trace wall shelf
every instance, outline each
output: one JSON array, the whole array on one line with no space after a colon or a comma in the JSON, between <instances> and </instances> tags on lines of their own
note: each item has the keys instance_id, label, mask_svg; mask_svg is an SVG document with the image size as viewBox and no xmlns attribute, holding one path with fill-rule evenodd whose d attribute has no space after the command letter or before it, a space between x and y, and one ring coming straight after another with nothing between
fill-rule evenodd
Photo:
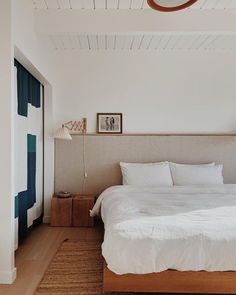
<instances>
[{"instance_id":1,"label":"wall shelf","mask_svg":"<svg viewBox=\"0 0 236 295\"><path fill-rule=\"evenodd\" d=\"M236 133L132 133L114 134L107 134L89 133L83 134L79 133L77 133L71 134L72 138L74 136L120 136L118 137L127 136L229 136L236 137Z\"/></svg>"}]
</instances>

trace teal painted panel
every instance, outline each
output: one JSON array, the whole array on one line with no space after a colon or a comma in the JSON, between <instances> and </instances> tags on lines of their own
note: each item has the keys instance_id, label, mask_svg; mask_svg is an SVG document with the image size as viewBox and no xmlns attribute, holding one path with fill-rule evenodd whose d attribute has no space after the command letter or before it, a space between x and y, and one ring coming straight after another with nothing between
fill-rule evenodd
<instances>
[{"instance_id":1,"label":"teal painted panel","mask_svg":"<svg viewBox=\"0 0 236 295\"><path fill-rule=\"evenodd\" d=\"M19 192L15 199L15 218L19 217L19 241L23 240L28 234L27 213L28 209L32 208L36 202L36 147L37 137L31 134L27 134L27 190L23 192Z\"/></svg>"},{"instance_id":2,"label":"teal painted panel","mask_svg":"<svg viewBox=\"0 0 236 295\"><path fill-rule=\"evenodd\" d=\"M28 209L32 207L33 207L36 202L36 144L37 140L36 136L31 134L27 134L28 149L27 162L27 184L28 200L27 205L28 203Z\"/></svg>"},{"instance_id":3,"label":"teal painted panel","mask_svg":"<svg viewBox=\"0 0 236 295\"><path fill-rule=\"evenodd\" d=\"M27 213L28 207L28 191L24 191L19 193L19 228L18 226L19 233L19 241L21 241L25 238L26 238L28 231Z\"/></svg>"},{"instance_id":4,"label":"teal painted panel","mask_svg":"<svg viewBox=\"0 0 236 295\"><path fill-rule=\"evenodd\" d=\"M28 153L36 153L36 137L35 135L27 134L27 145Z\"/></svg>"},{"instance_id":5,"label":"teal painted panel","mask_svg":"<svg viewBox=\"0 0 236 295\"><path fill-rule=\"evenodd\" d=\"M18 218L19 216L19 196L18 194L15 198L15 218Z\"/></svg>"},{"instance_id":6,"label":"teal painted panel","mask_svg":"<svg viewBox=\"0 0 236 295\"><path fill-rule=\"evenodd\" d=\"M17 107L18 111L18 115L20 115L26 117L28 116L28 103L37 108L41 107L40 86L40 82L30 73L16 60L15 59L14 63L17 68L17 101L18 105Z\"/></svg>"}]
</instances>

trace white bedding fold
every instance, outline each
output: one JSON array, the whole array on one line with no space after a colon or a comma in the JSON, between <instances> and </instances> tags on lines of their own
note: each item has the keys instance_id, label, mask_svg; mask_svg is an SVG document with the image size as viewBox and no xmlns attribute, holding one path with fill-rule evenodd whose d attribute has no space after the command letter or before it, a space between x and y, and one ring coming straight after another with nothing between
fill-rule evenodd
<instances>
[{"instance_id":1,"label":"white bedding fold","mask_svg":"<svg viewBox=\"0 0 236 295\"><path fill-rule=\"evenodd\" d=\"M173 269L184 271L192 270L223 271L232 270L236 271L236 185L220 185L218 186L160 187L156 188L129 186L118 186L107 189L98 199L91 213L92 216L99 214L101 208L101 215L105 225L105 235L102 247L104 257L110 270L118 274L133 273L150 273Z\"/></svg>"}]
</instances>

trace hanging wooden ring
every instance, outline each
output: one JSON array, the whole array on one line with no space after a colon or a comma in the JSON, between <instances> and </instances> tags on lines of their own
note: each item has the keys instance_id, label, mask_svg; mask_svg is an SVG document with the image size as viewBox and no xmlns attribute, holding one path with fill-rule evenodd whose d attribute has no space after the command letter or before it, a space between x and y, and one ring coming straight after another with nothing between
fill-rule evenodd
<instances>
[{"instance_id":1,"label":"hanging wooden ring","mask_svg":"<svg viewBox=\"0 0 236 295\"><path fill-rule=\"evenodd\" d=\"M199 0L191 0L185 1L187 2L180 5L172 7L168 7L162 6L158 4L157 4L155 0L147 0L148 5L153 9L156 10L164 12L171 12L181 10L186 8L192 5L196 2Z\"/></svg>"}]
</instances>

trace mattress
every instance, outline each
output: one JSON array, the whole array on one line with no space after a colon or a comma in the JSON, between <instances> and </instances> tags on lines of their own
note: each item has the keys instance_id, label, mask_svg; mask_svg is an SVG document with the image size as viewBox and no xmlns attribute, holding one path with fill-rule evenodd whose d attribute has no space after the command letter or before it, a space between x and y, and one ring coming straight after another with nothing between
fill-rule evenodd
<instances>
[{"instance_id":1,"label":"mattress","mask_svg":"<svg viewBox=\"0 0 236 295\"><path fill-rule=\"evenodd\" d=\"M101 194L91 212L91 216L101 214L105 227L104 241L102 245L102 253L110 270L117 274L144 274L164 271L168 269L183 271L236 271L236 185L221 185L215 186L162 187L118 186L110 187Z\"/></svg>"}]
</instances>

